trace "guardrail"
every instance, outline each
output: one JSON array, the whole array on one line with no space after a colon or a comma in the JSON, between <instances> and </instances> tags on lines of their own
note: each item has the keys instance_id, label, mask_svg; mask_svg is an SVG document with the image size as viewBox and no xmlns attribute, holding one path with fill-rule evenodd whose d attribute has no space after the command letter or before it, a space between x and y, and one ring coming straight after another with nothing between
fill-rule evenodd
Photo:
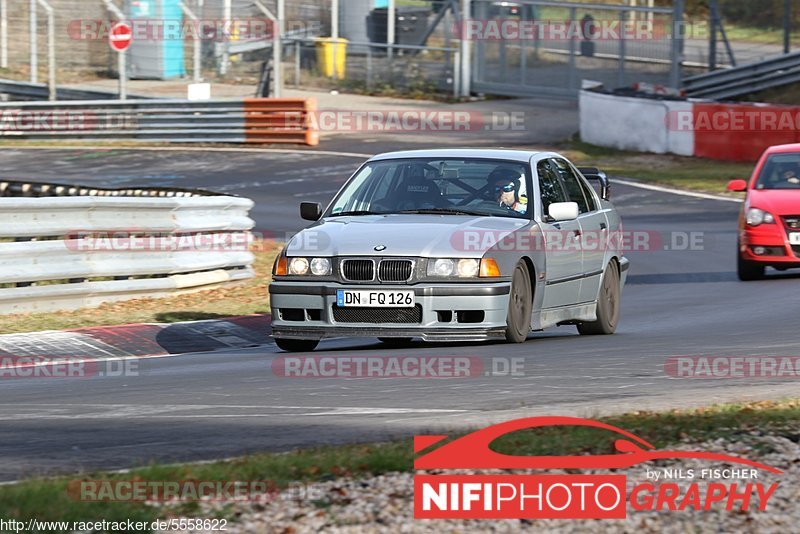
<instances>
[{"instance_id":1,"label":"guardrail","mask_svg":"<svg viewBox=\"0 0 800 534\"><path fill-rule=\"evenodd\" d=\"M238 100L208 100L202 101L170 100L114 101L103 100L8 103L0 103L0 138L12 139L59 140L111 140L190 143L203 142L268 144L275 143L289 143L316 146L320 136L309 116L316 110L316 99L245 98Z\"/></svg>"},{"instance_id":2,"label":"guardrail","mask_svg":"<svg viewBox=\"0 0 800 534\"><path fill-rule=\"evenodd\" d=\"M799 82L800 78L800 51L767 60L732 68L714 71L709 73L683 79L684 88L688 96L698 98L723 99Z\"/></svg>"},{"instance_id":3,"label":"guardrail","mask_svg":"<svg viewBox=\"0 0 800 534\"><path fill-rule=\"evenodd\" d=\"M83 186L0 181L0 261L0 314L62 310L93 306L105 302L166 295L212 288L222 284L254 277L252 266L254 259L250 247L254 222L248 215L254 201L239 197L218 195L205 191L150 189L109 190Z\"/></svg>"},{"instance_id":4,"label":"guardrail","mask_svg":"<svg viewBox=\"0 0 800 534\"><path fill-rule=\"evenodd\" d=\"M0 94L8 96L12 101L45 101L49 99L49 88L47 84L41 83L20 82L12 80L0 79ZM57 100L113 100L119 97L118 92L56 87L56 96ZM148 96L127 94L129 99L150 99Z\"/></svg>"}]
</instances>

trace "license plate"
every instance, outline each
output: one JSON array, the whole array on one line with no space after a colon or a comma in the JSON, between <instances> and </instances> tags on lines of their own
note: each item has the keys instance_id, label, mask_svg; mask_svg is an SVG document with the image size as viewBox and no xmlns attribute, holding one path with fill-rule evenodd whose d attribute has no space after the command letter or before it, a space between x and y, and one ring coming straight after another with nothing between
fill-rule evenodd
<instances>
[{"instance_id":1,"label":"license plate","mask_svg":"<svg viewBox=\"0 0 800 534\"><path fill-rule=\"evenodd\" d=\"M789 238L790 244L795 245L800 245L800 233L796 232L795 233L791 233L789 234Z\"/></svg>"},{"instance_id":2,"label":"license plate","mask_svg":"<svg viewBox=\"0 0 800 534\"><path fill-rule=\"evenodd\" d=\"M413 290L337 290L337 307L394 307L411 308L415 306L415 295Z\"/></svg>"}]
</instances>

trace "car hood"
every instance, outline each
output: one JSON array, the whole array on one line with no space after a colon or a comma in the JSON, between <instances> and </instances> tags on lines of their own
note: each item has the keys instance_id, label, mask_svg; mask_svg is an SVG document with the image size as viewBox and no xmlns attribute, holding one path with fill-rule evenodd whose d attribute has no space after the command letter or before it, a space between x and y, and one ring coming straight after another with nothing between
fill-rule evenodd
<instances>
[{"instance_id":1,"label":"car hood","mask_svg":"<svg viewBox=\"0 0 800 534\"><path fill-rule=\"evenodd\" d=\"M366 256L370 255L416 257L480 257L490 248L492 243L531 223L527 220L501 217L477 217L450 215L391 214L387 215L341 217L324 219L293 237L287 248L287 255L322 256ZM380 251L375 247L386 247Z\"/></svg>"},{"instance_id":2,"label":"car hood","mask_svg":"<svg viewBox=\"0 0 800 534\"><path fill-rule=\"evenodd\" d=\"M751 190L748 200L748 207L757 208L764 210L776 216L796 215L800 215L800 189L793 190L781 189L773 189L765 190Z\"/></svg>"}]
</instances>

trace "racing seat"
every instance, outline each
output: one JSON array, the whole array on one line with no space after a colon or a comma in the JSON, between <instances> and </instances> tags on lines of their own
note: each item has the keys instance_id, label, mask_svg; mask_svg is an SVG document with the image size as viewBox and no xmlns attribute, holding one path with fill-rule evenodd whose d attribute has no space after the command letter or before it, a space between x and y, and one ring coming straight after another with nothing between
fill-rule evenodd
<instances>
[{"instance_id":1,"label":"racing seat","mask_svg":"<svg viewBox=\"0 0 800 534\"><path fill-rule=\"evenodd\" d=\"M407 177L405 181L400 187L398 194L400 199L397 205L398 210L404 210L427 209L443 207L449 204L443 196L441 190L434 180L426 176L425 171L425 167L421 165L414 165L409 168Z\"/></svg>"}]
</instances>

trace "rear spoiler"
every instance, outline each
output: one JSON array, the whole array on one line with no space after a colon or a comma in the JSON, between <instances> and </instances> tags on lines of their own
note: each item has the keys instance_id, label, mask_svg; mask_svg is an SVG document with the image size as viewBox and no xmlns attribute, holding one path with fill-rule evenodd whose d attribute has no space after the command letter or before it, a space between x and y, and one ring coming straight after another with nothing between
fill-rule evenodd
<instances>
[{"instance_id":1,"label":"rear spoiler","mask_svg":"<svg viewBox=\"0 0 800 534\"><path fill-rule=\"evenodd\" d=\"M586 178L590 180L597 180L600 182L601 194L602 199L607 201L610 200L610 192L611 186L608 178L606 174L598 168L594 167L578 167L579 172Z\"/></svg>"}]
</instances>

